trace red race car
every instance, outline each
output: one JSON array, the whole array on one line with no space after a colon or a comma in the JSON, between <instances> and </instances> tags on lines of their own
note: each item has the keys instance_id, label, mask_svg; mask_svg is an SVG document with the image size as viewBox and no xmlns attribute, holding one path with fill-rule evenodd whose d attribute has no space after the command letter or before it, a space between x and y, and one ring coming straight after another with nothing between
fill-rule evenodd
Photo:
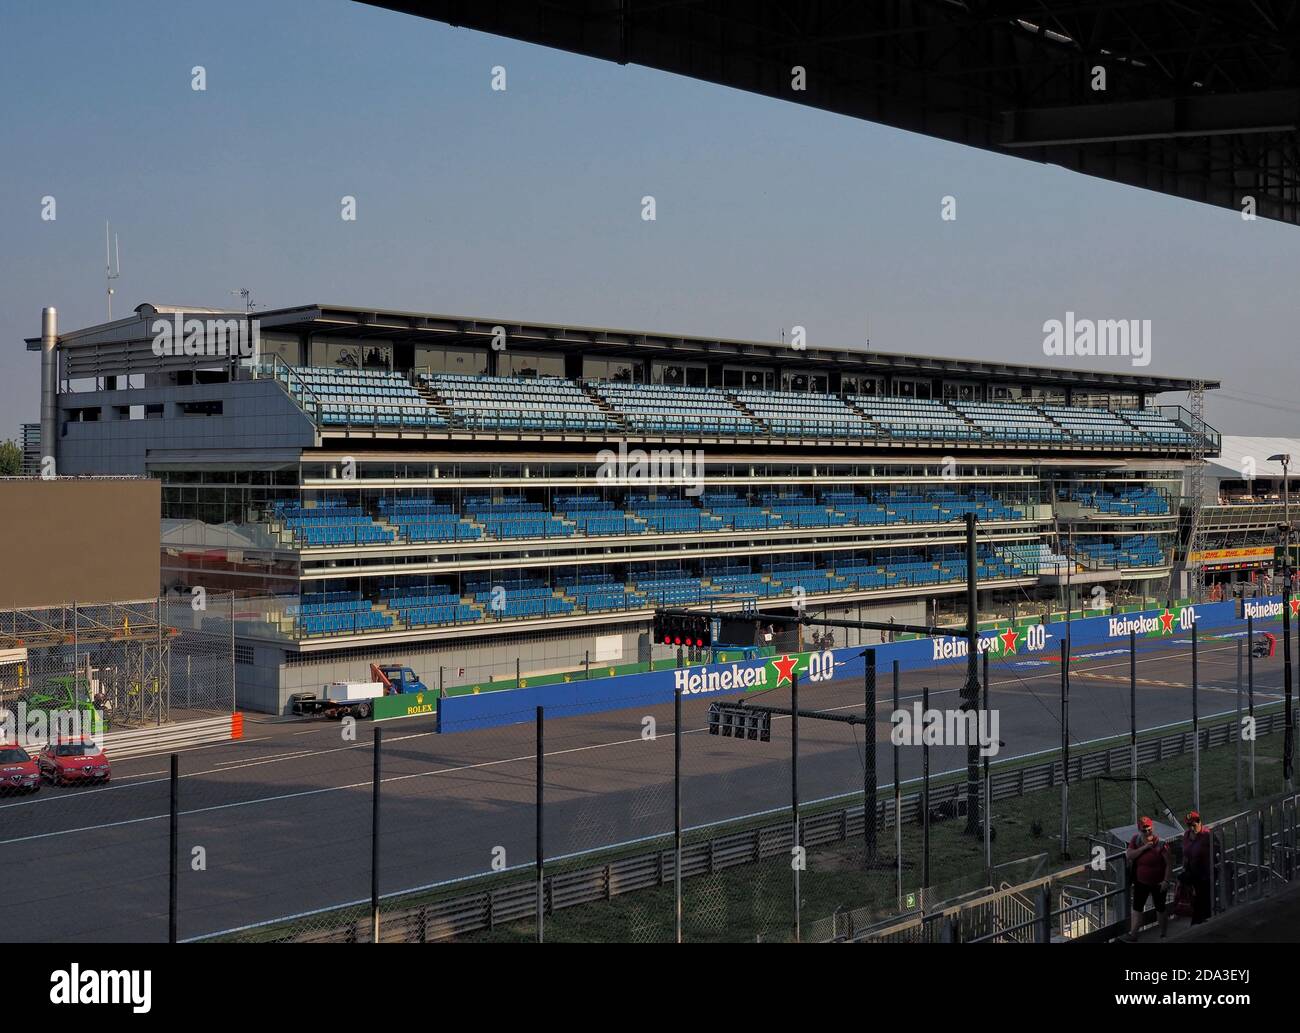
<instances>
[{"instance_id":1,"label":"red race car","mask_svg":"<svg viewBox=\"0 0 1300 1033\"><path fill-rule=\"evenodd\" d=\"M15 743L0 744L0 791L19 791L34 792L39 791L41 783L40 771L37 763L23 747Z\"/></svg>"},{"instance_id":2,"label":"red race car","mask_svg":"<svg viewBox=\"0 0 1300 1033\"><path fill-rule=\"evenodd\" d=\"M37 756L41 775L57 786L75 782L109 782L111 775L110 764L102 749L88 738L63 740L47 745Z\"/></svg>"}]
</instances>

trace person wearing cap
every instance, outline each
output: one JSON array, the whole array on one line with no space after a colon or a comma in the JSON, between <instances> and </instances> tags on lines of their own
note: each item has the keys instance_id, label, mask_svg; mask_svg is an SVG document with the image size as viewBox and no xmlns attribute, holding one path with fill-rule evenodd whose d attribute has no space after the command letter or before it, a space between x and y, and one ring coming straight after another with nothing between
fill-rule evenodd
<instances>
[{"instance_id":1,"label":"person wearing cap","mask_svg":"<svg viewBox=\"0 0 1300 1033\"><path fill-rule=\"evenodd\" d=\"M1157 916L1161 939L1167 935L1166 891L1172 868L1168 846L1154 833L1154 823L1150 817L1142 816L1138 823L1138 832L1130 841L1126 849L1126 857L1132 873L1132 901L1129 942L1137 939L1147 898L1151 899Z\"/></svg>"},{"instance_id":2,"label":"person wearing cap","mask_svg":"<svg viewBox=\"0 0 1300 1033\"><path fill-rule=\"evenodd\" d=\"M1180 881L1192 890L1192 925L1199 924L1210 917L1212 909L1213 844L1211 832L1203 826L1199 813L1193 810L1187 814L1185 821L1186 829L1182 838L1182 850L1183 866Z\"/></svg>"}]
</instances>

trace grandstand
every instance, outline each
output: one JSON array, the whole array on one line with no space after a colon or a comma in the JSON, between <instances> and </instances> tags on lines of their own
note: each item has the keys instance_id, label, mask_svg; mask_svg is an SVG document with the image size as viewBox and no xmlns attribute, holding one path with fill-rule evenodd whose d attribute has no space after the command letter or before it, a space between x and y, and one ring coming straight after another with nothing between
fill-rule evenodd
<instances>
[{"instance_id":1,"label":"grandstand","mask_svg":"<svg viewBox=\"0 0 1300 1033\"><path fill-rule=\"evenodd\" d=\"M806 601L833 614L908 621L964 588L963 517L976 513L982 606L1061 595L1065 584L1100 582L1135 596L1164 596L1175 559L1182 476L1198 451L1217 452L1219 435L1163 396L1192 389L1193 381L1154 376L711 339L314 305L260 312L260 351L244 359L153 355L149 325L171 307L144 304L127 318L61 335L56 343L65 381L54 402L60 472L149 475L163 481L162 563L165 588L236 590L247 602L238 630L254 662L241 665L245 704L278 710L292 690L352 674L356 664L399 652L416 670L450 669L473 681L513 657L527 670L561 670L588 659L641 664L664 655L646 633L656 605L704 605L721 612Z\"/></svg>"}]
</instances>

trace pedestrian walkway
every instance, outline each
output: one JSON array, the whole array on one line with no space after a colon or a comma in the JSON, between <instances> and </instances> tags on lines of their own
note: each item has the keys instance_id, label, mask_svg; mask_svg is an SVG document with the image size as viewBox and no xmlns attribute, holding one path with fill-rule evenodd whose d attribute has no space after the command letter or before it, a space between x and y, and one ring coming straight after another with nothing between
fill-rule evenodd
<instances>
[{"instance_id":1,"label":"pedestrian walkway","mask_svg":"<svg viewBox=\"0 0 1300 1033\"><path fill-rule=\"evenodd\" d=\"M1167 938L1161 941L1153 926L1148 926L1139 942L1162 943L1281 943L1300 942L1300 882L1283 889L1264 899L1247 904L1217 916L1198 926L1192 927L1186 918L1171 921Z\"/></svg>"}]
</instances>

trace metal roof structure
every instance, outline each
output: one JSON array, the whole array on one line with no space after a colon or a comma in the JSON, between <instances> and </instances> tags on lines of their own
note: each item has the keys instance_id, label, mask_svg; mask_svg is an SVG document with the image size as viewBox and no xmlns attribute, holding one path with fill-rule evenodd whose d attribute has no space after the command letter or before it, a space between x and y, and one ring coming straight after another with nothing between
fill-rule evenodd
<instances>
[{"instance_id":1,"label":"metal roof structure","mask_svg":"<svg viewBox=\"0 0 1300 1033\"><path fill-rule=\"evenodd\" d=\"M897 0L893 2L750 0L362 0L380 7L615 62L637 64L996 152L1013 155L1133 186L1240 211L1250 197L1259 216L1295 224L1300 220L1300 5L1292 0L1148 0L1080 3L1068 0Z\"/></svg>"},{"instance_id":2,"label":"metal roof structure","mask_svg":"<svg viewBox=\"0 0 1300 1033\"><path fill-rule=\"evenodd\" d=\"M1268 457L1279 454L1288 454L1292 457L1291 468L1291 478L1300 475L1300 439L1240 436L1222 436L1220 456L1208 460L1210 476L1219 479L1237 480L1246 479L1246 469L1253 467L1254 477L1264 479L1280 479L1284 476L1281 462L1269 462Z\"/></svg>"},{"instance_id":3,"label":"metal roof structure","mask_svg":"<svg viewBox=\"0 0 1300 1033\"><path fill-rule=\"evenodd\" d=\"M653 354L685 360L751 362L809 370L821 367L846 372L927 376L1138 392L1149 394L1193 390L1197 379L1111 371L1078 358L1070 367L941 357L809 344L806 349L793 349L789 344L623 329L377 309L320 303L254 312L263 331L303 335L395 339L429 343L487 346L500 326L504 328L511 347L629 358ZM151 321L181 313L243 320L248 313L145 303L137 307L132 316L58 335L69 376L105 375L159 364L151 351ZM195 365L178 355L166 361L169 366ZM39 348L39 337L25 340L29 351ZM1205 380L1206 388L1219 388L1219 381Z\"/></svg>"}]
</instances>

